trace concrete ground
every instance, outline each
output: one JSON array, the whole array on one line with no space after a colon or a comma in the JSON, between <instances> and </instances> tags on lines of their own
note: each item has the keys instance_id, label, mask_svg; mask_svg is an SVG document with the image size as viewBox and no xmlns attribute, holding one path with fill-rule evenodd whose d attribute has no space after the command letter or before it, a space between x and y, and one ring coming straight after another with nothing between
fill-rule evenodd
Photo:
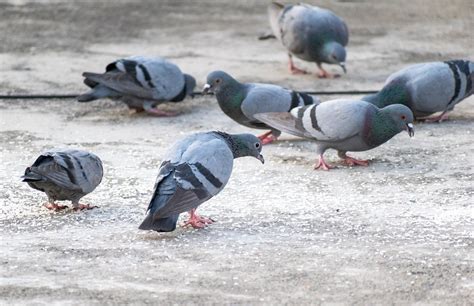
<instances>
[{"instance_id":1,"label":"concrete ground","mask_svg":"<svg viewBox=\"0 0 474 306\"><path fill-rule=\"evenodd\" d=\"M163 153L178 138L198 131L259 132L238 125L221 113L213 96L197 98L166 107L182 114L173 118L155 118L140 114L131 114L123 104L105 100L84 104L69 100L0 100L0 217L1 227L0 304L9 305L206 304L361 304L469 305L474 303L473 256L474 141L474 97L469 98L456 107L449 121L438 124L417 123L413 140L403 132L379 148L353 155L372 160L369 167L350 168L340 164L334 151L328 152L328 160L339 167L329 172L312 171L314 143L284 134L279 142L263 148L267 162L263 166L253 158L237 159L232 178L223 192L200 207L199 212L218 221L204 230L182 228L167 234L141 232L137 228L147 207ZM459 58L473 59L473 1L434 1L307 1L332 9L347 21L351 35L348 50L348 74L336 80L319 80L314 75L294 76L287 72L285 52L276 40L258 41L255 37L268 30L265 1L130 1L77 2L54 0L0 0L0 94L29 93L79 93L86 90L80 74L84 71L102 71L106 64L118 58L135 54L165 56L196 77L201 88L209 71L223 69L243 81L270 82L301 90L379 89L389 74L411 63ZM42 150L63 147L84 148L102 157L106 173L102 184L83 201L101 207L87 212L50 212L41 205L47 197L18 179ZM316 70L314 66L298 61L300 66Z\"/></svg>"}]
</instances>

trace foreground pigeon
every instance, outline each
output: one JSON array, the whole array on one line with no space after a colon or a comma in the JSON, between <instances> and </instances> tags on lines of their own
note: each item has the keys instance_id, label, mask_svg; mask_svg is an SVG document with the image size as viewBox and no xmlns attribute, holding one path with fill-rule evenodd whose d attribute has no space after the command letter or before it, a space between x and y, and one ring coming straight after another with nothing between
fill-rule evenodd
<instances>
[{"instance_id":1,"label":"foreground pigeon","mask_svg":"<svg viewBox=\"0 0 474 306\"><path fill-rule=\"evenodd\" d=\"M51 151L43 153L39 156L31 167L26 168L24 176L22 176L23 181L28 183L29 187L45 192L48 197L48 202L45 206L49 209L60 210L68 206L57 205L54 201L61 200L71 200L74 210L91 209L95 207L89 205L79 204L79 200L84 196L93 191L101 182L103 175L103 169L101 160L95 155L86 151L78 150L64 150L62 151Z\"/></svg>"},{"instance_id":2,"label":"foreground pigeon","mask_svg":"<svg viewBox=\"0 0 474 306\"><path fill-rule=\"evenodd\" d=\"M414 135L413 126L413 114L407 106L396 104L380 109L373 105L364 101L339 99L326 102L320 104L295 108L289 113L269 113L255 115L258 119L274 127L291 134L316 140L317 146L317 152L319 159L314 168L328 170L333 167L326 163L323 157L325 151L330 148L337 150L339 156L347 165L368 165L368 161L355 159L347 155L346 151L365 151L376 147L384 143L403 130L408 131L410 137Z\"/></svg>"},{"instance_id":3,"label":"foreground pigeon","mask_svg":"<svg viewBox=\"0 0 474 306\"><path fill-rule=\"evenodd\" d=\"M288 51L289 59L289 68L292 73L307 73L306 71L296 68L293 63L292 56L293 55L303 60L316 63L320 70L319 76L323 78L332 77L329 73L322 68L322 63L335 64L340 65L345 73L346 71L345 65L346 55L345 47L348 43L349 34L348 29L344 21L329 10L304 4L292 5L284 5L274 2L269 5L268 10L271 26L274 34L282 43Z\"/></svg>"},{"instance_id":4,"label":"foreground pigeon","mask_svg":"<svg viewBox=\"0 0 474 306\"><path fill-rule=\"evenodd\" d=\"M276 85L253 83L241 83L236 80L226 73L222 71L214 71L207 76L207 82L203 89L203 94L211 91L215 93L218 103L223 112L235 121L245 126L260 129L271 129L271 131L265 133L259 137L265 145L277 139L281 132L256 119L254 115L259 113L274 112L288 112L292 109L298 106L309 105L319 103L318 99L301 92L292 91Z\"/></svg>"},{"instance_id":5,"label":"foreground pigeon","mask_svg":"<svg viewBox=\"0 0 474 306\"><path fill-rule=\"evenodd\" d=\"M172 116L176 115L175 113L167 112L155 108L156 105L165 102L179 102L185 99L186 96L192 96L196 83L195 79L192 76L182 73L179 67L163 58L157 57L133 56L116 61L106 66L106 72L102 74L86 72L82 74L85 78L84 83L92 89L76 99L80 102L87 102L106 97L119 99L125 103L131 108L140 111L144 110L151 115L160 116Z\"/></svg>"},{"instance_id":6,"label":"foreground pigeon","mask_svg":"<svg viewBox=\"0 0 474 306\"><path fill-rule=\"evenodd\" d=\"M220 192L229 180L233 167L233 159L248 156L254 157L264 163L263 157L260 153L262 148L261 140L250 134L228 134L221 132L210 132L191 135L176 143L169 151L161 165L151 201L147 210L147 216L138 229L165 232L174 231L180 213L189 211L190 218L184 225L190 225L196 228L203 228L213 220L199 216L195 212L197 207Z\"/></svg>"},{"instance_id":7,"label":"foreground pigeon","mask_svg":"<svg viewBox=\"0 0 474 306\"><path fill-rule=\"evenodd\" d=\"M454 60L443 62L432 62L413 65L403 69L391 75L387 80L383 89L376 94L361 98L379 107L383 107L392 104L403 104L409 107L417 118L423 118L437 112L443 112L438 116L427 118L430 121L441 121L447 118L447 113L453 109L456 104L473 94L474 72L474 63L467 60Z\"/></svg>"}]
</instances>

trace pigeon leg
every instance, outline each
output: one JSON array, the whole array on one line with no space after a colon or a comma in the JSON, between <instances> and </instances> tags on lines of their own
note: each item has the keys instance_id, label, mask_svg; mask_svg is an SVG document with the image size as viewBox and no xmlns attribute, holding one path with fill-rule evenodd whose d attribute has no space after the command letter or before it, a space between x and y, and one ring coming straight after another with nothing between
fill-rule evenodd
<instances>
[{"instance_id":1,"label":"pigeon leg","mask_svg":"<svg viewBox=\"0 0 474 306\"><path fill-rule=\"evenodd\" d=\"M346 152L340 151L338 151L338 155L343 161L346 165L351 166L359 165L362 166L368 166L369 162L368 160L359 160L354 158L347 155L346 156Z\"/></svg>"},{"instance_id":2,"label":"pigeon leg","mask_svg":"<svg viewBox=\"0 0 474 306\"><path fill-rule=\"evenodd\" d=\"M266 138L272 134L272 131L267 131L269 132L266 132L261 135L257 136L262 142L265 138Z\"/></svg>"},{"instance_id":3,"label":"pigeon leg","mask_svg":"<svg viewBox=\"0 0 474 306\"><path fill-rule=\"evenodd\" d=\"M317 63L317 65L320 71L319 70L318 74L317 74L319 78L336 78L341 76L337 74L332 75L323 68L321 63Z\"/></svg>"},{"instance_id":4,"label":"pigeon leg","mask_svg":"<svg viewBox=\"0 0 474 306\"><path fill-rule=\"evenodd\" d=\"M98 208L98 206L92 206L88 204L80 204L78 203L74 204L73 202L73 209L74 211L89 210L96 208Z\"/></svg>"},{"instance_id":5,"label":"pigeon leg","mask_svg":"<svg viewBox=\"0 0 474 306\"><path fill-rule=\"evenodd\" d=\"M321 153L318 157L318 160L314 166L314 170L321 169L327 171L328 171L334 167L325 162L325 161L322 154Z\"/></svg>"},{"instance_id":6,"label":"pigeon leg","mask_svg":"<svg viewBox=\"0 0 474 306\"><path fill-rule=\"evenodd\" d=\"M278 138L273 135L273 131L268 131L263 134L258 136L258 137L262 142L263 146L264 145L271 143L276 140Z\"/></svg>"},{"instance_id":7,"label":"pigeon leg","mask_svg":"<svg viewBox=\"0 0 474 306\"><path fill-rule=\"evenodd\" d=\"M160 110L155 107L154 106L152 102L147 101L143 103L143 108L148 114L159 117L167 117L176 116L177 114L178 113L172 112L168 112L161 110Z\"/></svg>"},{"instance_id":8,"label":"pigeon leg","mask_svg":"<svg viewBox=\"0 0 474 306\"><path fill-rule=\"evenodd\" d=\"M193 209L189 211L190 216L188 220L182 225L185 226L190 225L194 228L198 229L203 228L208 224L212 224L214 221L214 220L200 216L196 214L196 209Z\"/></svg>"},{"instance_id":9,"label":"pigeon leg","mask_svg":"<svg viewBox=\"0 0 474 306\"><path fill-rule=\"evenodd\" d=\"M65 205L58 205L53 202L48 202L43 205L48 209L51 210L59 211L67 208L69 207Z\"/></svg>"},{"instance_id":10,"label":"pigeon leg","mask_svg":"<svg viewBox=\"0 0 474 306\"><path fill-rule=\"evenodd\" d=\"M160 110L156 108L152 108L150 109L145 110L148 114L159 117L171 117L176 116L179 114L175 112L168 112Z\"/></svg>"},{"instance_id":11,"label":"pigeon leg","mask_svg":"<svg viewBox=\"0 0 474 306\"><path fill-rule=\"evenodd\" d=\"M266 137L267 138L262 139L262 145L270 144L271 143L277 140L277 136L276 138L274 135L270 135Z\"/></svg>"},{"instance_id":12,"label":"pigeon leg","mask_svg":"<svg viewBox=\"0 0 474 306\"><path fill-rule=\"evenodd\" d=\"M295 66L293 62L292 57L290 54L288 54L289 58L289 69L292 75L293 74L308 74L308 72L304 70L300 69Z\"/></svg>"},{"instance_id":13,"label":"pigeon leg","mask_svg":"<svg viewBox=\"0 0 474 306\"><path fill-rule=\"evenodd\" d=\"M425 118L424 121L428 123L432 123L437 122L441 123L443 121L448 119L449 117L449 111L444 111L443 113L437 116Z\"/></svg>"}]
</instances>

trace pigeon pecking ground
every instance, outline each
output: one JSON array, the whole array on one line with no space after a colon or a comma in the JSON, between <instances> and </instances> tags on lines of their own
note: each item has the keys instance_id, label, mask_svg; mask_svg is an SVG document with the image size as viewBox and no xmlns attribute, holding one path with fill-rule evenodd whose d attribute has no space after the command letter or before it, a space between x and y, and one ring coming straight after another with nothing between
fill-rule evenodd
<instances>
[{"instance_id":1,"label":"pigeon pecking ground","mask_svg":"<svg viewBox=\"0 0 474 306\"><path fill-rule=\"evenodd\" d=\"M130 113L120 102L101 101L84 104L69 100L0 101L0 216L1 230L0 300L2 304L49 303L74 304L215 303L332 303L378 304L419 302L423 304L465 304L472 300L474 170L474 97L457 105L449 120L440 124L417 124L413 140L403 132L381 146L368 152L354 153L355 157L373 160L368 168L349 168L340 164L334 150L327 153L328 161L340 168L325 173L311 170L314 158L314 143L283 134L280 141L264 147L265 165L252 158L235 160L233 175L223 192L201 206L197 212L218 221L204 230L181 229L169 234L146 233L136 229L144 216L162 157L172 141L195 132L219 129L234 133L262 131L245 128L223 115L214 97L200 97L164 108L184 113L175 118L157 118ZM168 57L196 77L200 88L211 70L221 69L246 82L272 82L295 89L379 89L389 74L416 62L472 57L472 20L469 15L470 1L458 1L450 7L443 0L425 6L426 1L406 1L404 5L364 1L317 1L345 18L351 30L347 75L335 80L321 80L313 76L291 76L287 71L285 51L276 40L258 41L257 35L269 29L264 1L236 1L229 5L217 0L204 5L180 1L163 1L140 4L130 1L74 4L68 1L0 1L0 78L2 93L79 93L85 90L80 73L99 70L113 59L140 53ZM52 147L77 147L96 153L104 162L104 179L94 192L84 197L84 202L101 207L83 213L51 212L41 206L47 197L19 181L24 170L41 152Z\"/></svg>"}]
</instances>

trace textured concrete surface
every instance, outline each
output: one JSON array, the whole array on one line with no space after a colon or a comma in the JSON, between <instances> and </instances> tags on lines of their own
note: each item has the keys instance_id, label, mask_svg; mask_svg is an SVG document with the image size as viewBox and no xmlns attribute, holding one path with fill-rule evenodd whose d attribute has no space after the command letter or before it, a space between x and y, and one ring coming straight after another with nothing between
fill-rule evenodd
<instances>
[{"instance_id":1,"label":"textured concrete surface","mask_svg":"<svg viewBox=\"0 0 474 306\"><path fill-rule=\"evenodd\" d=\"M156 118L130 113L124 105L106 100L83 104L70 100L0 100L0 216L1 230L0 303L11 305L144 304L148 303L185 304L394 304L467 305L473 303L473 265L474 97L458 104L449 121L439 124L417 123L413 140L404 132L377 149L353 155L372 160L368 168L349 168L340 164L334 151L328 151L328 160L339 167L329 172L312 171L314 143L284 134L280 142L264 147L265 166L250 158L237 160L231 180L223 192L199 208L201 213L218 221L204 230L181 228L170 234L138 232L137 227L144 215L163 153L176 138L199 131L217 130L260 133L240 126L223 115L213 97L202 97L165 107L182 113L176 118ZM378 89L389 74L409 64L424 61L466 58L473 60L473 1L342 1L317 1L321 5L332 9L347 20L352 35L348 51L348 74L336 80L319 80L314 75L292 76L287 72L285 52L277 41L256 41L256 36L268 30L264 1L116 1L89 2L0 0L0 93L78 93L85 90L81 76L82 71L100 71L113 59L134 54L166 56L197 77L200 87L209 71L222 69L245 81L273 82L297 89L333 90ZM83 201L101 207L87 212L49 212L41 205L47 198L18 179L41 151L54 147L73 147L91 150L101 157L106 168L103 183ZM314 66L298 62L300 66L316 70Z\"/></svg>"}]
</instances>

